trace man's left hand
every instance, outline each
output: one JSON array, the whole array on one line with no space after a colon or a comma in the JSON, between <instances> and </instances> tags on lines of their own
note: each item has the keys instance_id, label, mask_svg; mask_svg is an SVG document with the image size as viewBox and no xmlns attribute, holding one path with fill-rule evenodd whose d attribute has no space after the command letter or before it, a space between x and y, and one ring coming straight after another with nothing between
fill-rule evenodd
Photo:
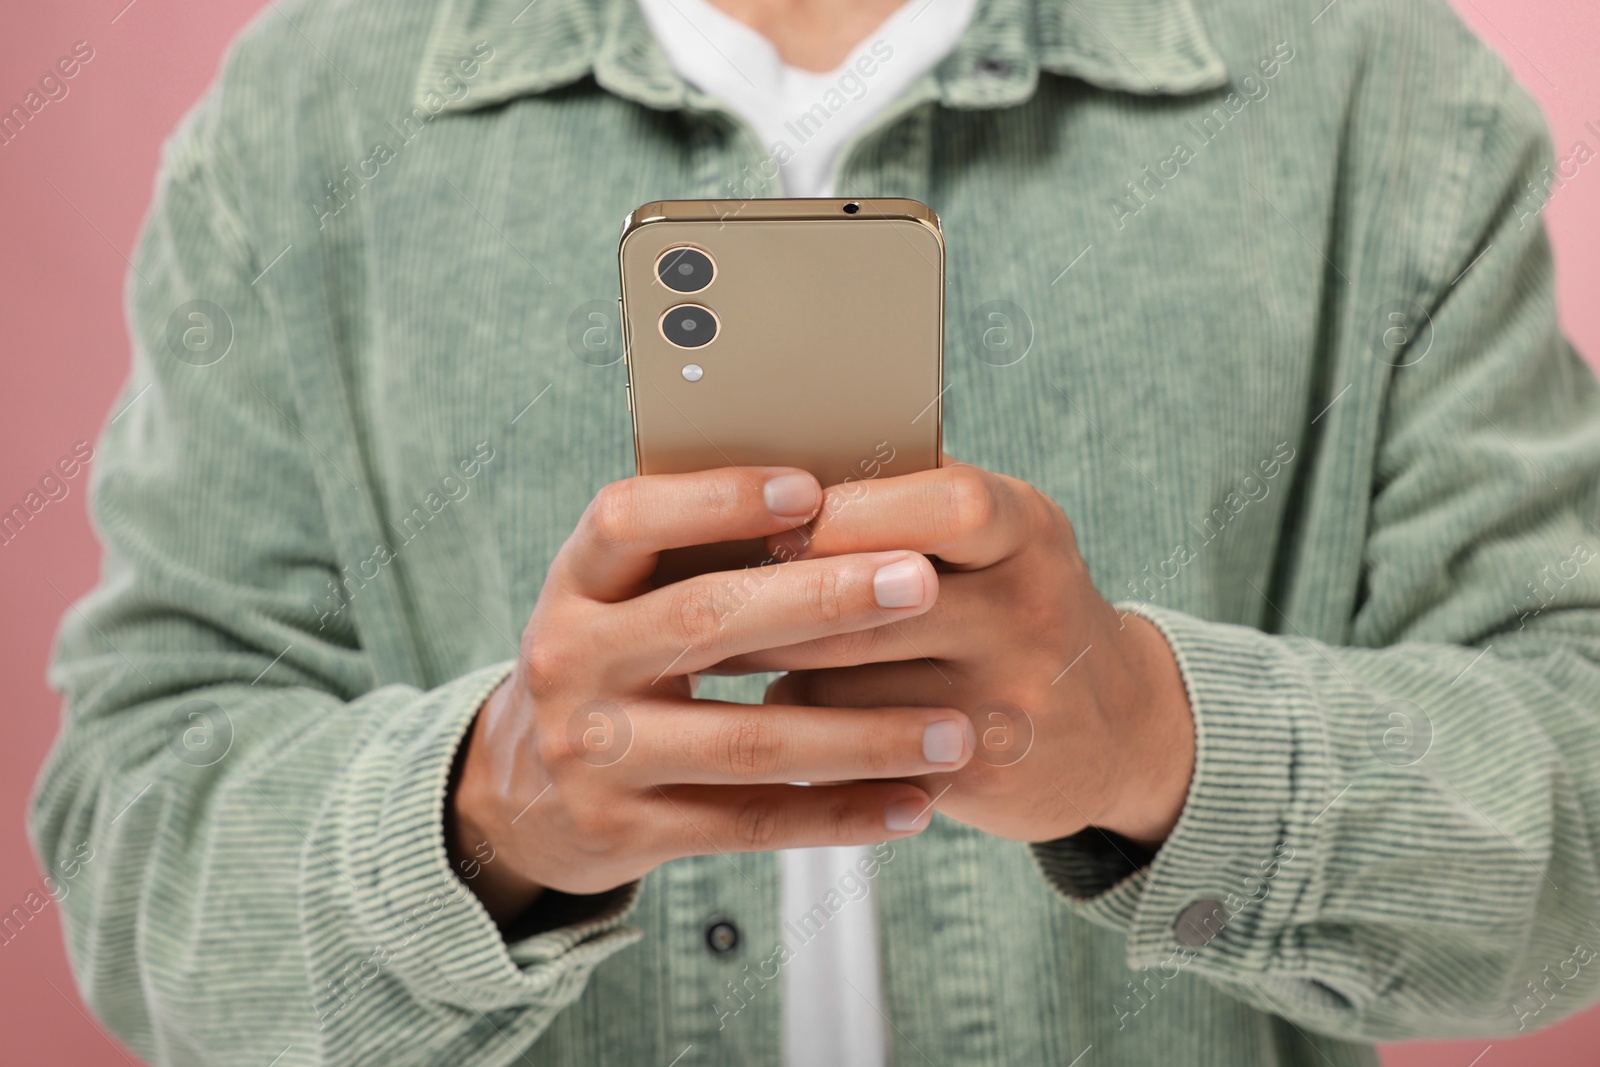
<instances>
[{"instance_id":1,"label":"man's left hand","mask_svg":"<svg viewBox=\"0 0 1600 1067\"><path fill-rule=\"evenodd\" d=\"M939 584L935 606L922 616L830 638L749 654L718 664L717 673L790 671L768 688L768 701L842 707L921 705L960 708L973 717L978 739L977 755L959 771L916 779L944 814L1001 837L1032 842L1059 839L1092 826L1115 831L1153 850L1166 838L1181 814L1194 762L1194 728L1187 695L1171 650L1158 628L1138 615L1120 616L1093 586L1065 513L1030 484L948 459L940 470L831 487L812 526L769 538L768 547L778 560L907 549L935 558Z\"/></svg>"}]
</instances>

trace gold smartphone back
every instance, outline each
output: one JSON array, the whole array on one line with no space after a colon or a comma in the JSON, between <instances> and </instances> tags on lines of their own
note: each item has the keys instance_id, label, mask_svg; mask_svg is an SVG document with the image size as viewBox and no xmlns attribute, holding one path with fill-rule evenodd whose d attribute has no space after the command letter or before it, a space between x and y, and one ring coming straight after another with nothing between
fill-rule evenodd
<instances>
[{"instance_id":1,"label":"gold smartphone back","mask_svg":"<svg viewBox=\"0 0 1600 1067\"><path fill-rule=\"evenodd\" d=\"M619 248L623 326L638 473L679 473L732 465L792 465L811 471L824 486L938 467L941 453L941 418L944 249L937 216L925 205L909 199L814 199L654 202L638 208L625 222ZM694 292L670 289L657 271L664 254L691 248L711 259L710 282ZM697 347L680 347L666 337L662 317L684 306L699 309L688 326L715 327L715 338Z\"/></svg>"}]
</instances>

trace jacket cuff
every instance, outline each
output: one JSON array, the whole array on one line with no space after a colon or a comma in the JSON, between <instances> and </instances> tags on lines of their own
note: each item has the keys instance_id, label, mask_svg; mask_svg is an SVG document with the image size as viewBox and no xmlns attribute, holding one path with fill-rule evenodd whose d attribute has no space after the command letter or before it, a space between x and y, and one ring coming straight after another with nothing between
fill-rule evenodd
<instances>
[{"instance_id":1,"label":"jacket cuff","mask_svg":"<svg viewBox=\"0 0 1600 1067\"><path fill-rule=\"evenodd\" d=\"M1151 858L1118 836L1092 828L1075 836L1032 846L1036 862L1053 887L1084 917L1126 934L1129 965L1135 969L1194 957L1236 972L1264 972L1281 933L1291 927L1314 879L1316 823L1330 773L1331 758L1309 677L1282 642L1251 628L1209 621L1143 602L1125 601L1114 605L1120 614L1138 614L1153 623L1168 640L1179 666L1195 721L1196 762L1184 808L1170 836Z\"/></svg>"},{"instance_id":2,"label":"jacket cuff","mask_svg":"<svg viewBox=\"0 0 1600 1067\"><path fill-rule=\"evenodd\" d=\"M480 1012L537 1003L560 1007L577 998L595 965L643 936L641 930L622 925L639 897L639 881L586 900L589 906L565 925L508 942L466 882L478 871L465 860L463 872L451 869L444 833L446 791L455 756L485 699L513 669L510 662L475 671L421 696L369 743L351 768L339 801L348 804L352 876L360 921L402 981L421 998ZM477 858L480 863L495 863L493 856Z\"/></svg>"}]
</instances>

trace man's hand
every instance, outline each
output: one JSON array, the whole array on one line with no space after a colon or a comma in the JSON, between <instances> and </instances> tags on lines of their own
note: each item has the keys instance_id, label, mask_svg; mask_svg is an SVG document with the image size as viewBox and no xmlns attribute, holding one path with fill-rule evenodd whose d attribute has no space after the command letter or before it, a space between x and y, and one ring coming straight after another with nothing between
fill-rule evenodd
<instances>
[{"instance_id":1,"label":"man's hand","mask_svg":"<svg viewBox=\"0 0 1600 1067\"><path fill-rule=\"evenodd\" d=\"M1153 849L1167 837L1182 810L1195 759L1193 723L1184 686L1170 648L1155 627L1138 616L1121 617L1094 588L1065 514L1047 497L1026 483L949 460L941 470L831 487L820 515L810 526L768 538L777 557L807 561L905 549L939 558L941 574L938 604L926 614L732 658L715 667L716 672L791 670L769 688L768 699L781 706L865 707L916 705L959 707L973 717L979 739L976 757L957 772L914 777L946 815L997 835L1025 841L1054 840L1092 826L1113 830Z\"/></svg>"},{"instance_id":2,"label":"man's hand","mask_svg":"<svg viewBox=\"0 0 1600 1067\"><path fill-rule=\"evenodd\" d=\"M765 536L803 526L820 508L823 493L811 475L788 468L731 468L697 474L637 477L608 485L597 495L552 564L523 637L519 665L483 706L467 740L449 810L449 838L460 855L494 851L470 885L498 921L514 919L546 888L588 895L625 884L671 858L692 854L879 842L923 830L931 819L931 796L908 779L966 764L977 744L968 718L942 701L930 707L880 707L869 713L829 707L753 706L692 699L693 675L718 662L778 646L802 646L921 615L935 603L939 579L927 558L902 549L849 553L730 574L709 574L654 590L649 582L661 550ZM789 782L848 783L807 788Z\"/></svg>"}]
</instances>

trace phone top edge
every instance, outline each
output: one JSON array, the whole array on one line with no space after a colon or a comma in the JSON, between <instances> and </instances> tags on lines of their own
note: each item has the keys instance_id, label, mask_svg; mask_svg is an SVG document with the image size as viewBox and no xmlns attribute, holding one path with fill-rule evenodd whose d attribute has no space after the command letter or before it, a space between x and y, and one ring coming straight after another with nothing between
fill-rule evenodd
<instances>
[{"instance_id":1,"label":"phone top edge","mask_svg":"<svg viewBox=\"0 0 1600 1067\"><path fill-rule=\"evenodd\" d=\"M717 221L726 223L759 220L903 220L923 224L938 237L942 246L942 229L938 215L924 203L913 199L896 197L870 198L834 198L761 198L722 200L668 200L647 202L625 215L619 238L619 244L637 230L654 223L690 221ZM848 204L860 205L858 212L848 213L843 208Z\"/></svg>"}]
</instances>

